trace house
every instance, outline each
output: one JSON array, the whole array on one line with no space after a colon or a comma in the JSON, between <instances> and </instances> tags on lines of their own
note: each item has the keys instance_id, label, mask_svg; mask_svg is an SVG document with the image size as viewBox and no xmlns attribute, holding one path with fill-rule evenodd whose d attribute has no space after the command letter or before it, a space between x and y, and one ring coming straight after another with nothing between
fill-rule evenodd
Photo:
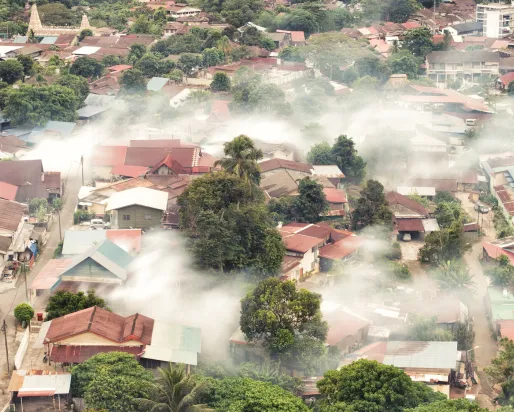
<instances>
[{"instance_id":1,"label":"house","mask_svg":"<svg viewBox=\"0 0 514 412\"><path fill-rule=\"evenodd\" d=\"M284 170L300 172L304 177L312 175L311 168L312 170L312 165L304 163L276 158L259 162L259 166L261 173L261 178L264 179L277 173Z\"/></svg>"},{"instance_id":2,"label":"house","mask_svg":"<svg viewBox=\"0 0 514 412\"><path fill-rule=\"evenodd\" d=\"M273 33L268 33L266 36L273 40L275 44L275 48L280 49L289 46L291 40L291 36L289 33L285 32L277 32Z\"/></svg>"},{"instance_id":3,"label":"house","mask_svg":"<svg viewBox=\"0 0 514 412\"><path fill-rule=\"evenodd\" d=\"M124 165L127 151L127 146L99 146L94 147L91 155L87 160L92 170L93 177L99 177L106 178L110 177L111 170L115 167Z\"/></svg>"},{"instance_id":4,"label":"house","mask_svg":"<svg viewBox=\"0 0 514 412\"><path fill-rule=\"evenodd\" d=\"M357 360L363 358L376 361L383 364L397 367L401 369L415 381L424 382L428 384L434 383L450 384L452 377L452 371L456 371L458 367L457 363L460 359L460 353L457 349L457 342L423 341L390 341L386 342L376 342L363 347L347 356L342 363L343 366ZM449 384L447 390L449 393Z\"/></svg>"},{"instance_id":5,"label":"house","mask_svg":"<svg viewBox=\"0 0 514 412\"><path fill-rule=\"evenodd\" d=\"M17 409L24 410L24 401L26 410L30 410L33 404L37 409L50 410L54 410L57 406L60 411L62 402L62 408L71 401L71 373L58 371L46 370L14 370L7 389L11 396L10 403Z\"/></svg>"},{"instance_id":6,"label":"house","mask_svg":"<svg viewBox=\"0 0 514 412\"><path fill-rule=\"evenodd\" d=\"M0 199L6 200L10 200L14 201L17 193L18 187L7 183L3 182L0 181Z\"/></svg>"},{"instance_id":7,"label":"house","mask_svg":"<svg viewBox=\"0 0 514 412\"><path fill-rule=\"evenodd\" d=\"M432 51L426 55L426 70L428 78L438 85L446 87L449 81L453 81L462 80L473 83L477 82L482 75L486 75L499 76L499 65L500 57L498 52L478 51L457 52L453 51Z\"/></svg>"},{"instance_id":8,"label":"house","mask_svg":"<svg viewBox=\"0 0 514 412\"><path fill-rule=\"evenodd\" d=\"M183 7L182 7L178 5L174 5L174 6L169 7L167 11L172 17L176 19L184 17L192 16L196 16L202 12L202 10L197 8L187 6Z\"/></svg>"},{"instance_id":9,"label":"house","mask_svg":"<svg viewBox=\"0 0 514 412\"><path fill-rule=\"evenodd\" d=\"M40 127L38 126L34 128L29 138L29 141L36 142L49 137L62 139L67 138L72 135L76 128L77 124L74 122L48 121L44 126Z\"/></svg>"},{"instance_id":10,"label":"house","mask_svg":"<svg viewBox=\"0 0 514 412\"><path fill-rule=\"evenodd\" d=\"M500 337L500 338L504 338L509 339L514 341L514 320L499 320L501 321L497 321L497 332Z\"/></svg>"},{"instance_id":11,"label":"house","mask_svg":"<svg viewBox=\"0 0 514 412\"><path fill-rule=\"evenodd\" d=\"M481 166L488 181L489 185L490 193L498 200L498 204L506 218L510 222L514 222L514 157L507 155L508 156L491 158L485 161L481 162Z\"/></svg>"},{"instance_id":12,"label":"house","mask_svg":"<svg viewBox=\"0 0 514 412\"><path fill-rule=\"evenodd\" d=\"M266 32L266 28L257 25L252 22L247 22L247 23L237 29L241 34L249 28L254 28L258 30L260 32Z\"/></svg>"},{"instance_id":13,"label":"house","mask_svg":"<svg viewBox=\"0 0 514 412\"><path fill-rule=\"evenodd\" d=\"M454 24L443 29L443 32L447 32L451 34L454 39L457 36L481 36L483 32L483 22L477 21L476 22L462 23L458 24Z\"/></svg>"},{"instance_id":14,"label":"house","mask_svg":"<svg viewBox=\"0 0 514 412\"><path fill-rule=\"evenodd\" d=\"M109 199L106 208L106 212L111 212L111 225L113 229L128 229L132 228L145 229L160 227L163 213L167 209L168 193L161 191L142 187L138 187L113 194Z\"/></svg>"},{"instance_id":15,"label":"house","mask_svg":"<svg viewBox=\"0 0 514 412\"><path fill-rule=\"evenodd\" d=\"M340 304L327 301L323 301L321 305L321 310L324 319L328 324L328 331L326 339L327 346L337 347L340 351L341 355L345 355L352 352L362 345L367 339L371 323L366 319L358 314L344 307Z\"/></svg>"},{"instance_id":16,"label":"house","mask_svg":"<svg viewBox=\"0 0 514 412\"><path fill-rule=\"evenodd\" d=\"M13 261L16 257L11 245L19 242L27 239L19 239L23 237L22 231L24 224L24 215L26 211L26 207L20 203L10 200L0 199L0 275L2 275L8 261Z\"/></svg>"},{"instance_id":17,"label":"house","mask_svg":"<svg viewBox=\"0 0 514 412\"><path fill-rule=\"evenodd\" d=\"M85 106L77 110L77 114L79 119L87 123L92 120L96 120L100 119L102 114L110 109L112 105L114 105L115 96L105 95L99 95L91 93L87 97L84 102Z\"/></svg>"},{"instance_id":18,"label":"house","mask_svg":"<svg viewBox=\"0 0 514 412\"><path fill-rule=\"evenodd\" d=\"M305 33L302 31L296 31L280 30L275 31L278 33L288 33L290 36L290 40L289 42L291 46L302 46L306 45Z\"/></svg>"},{"instance_id":19,"label":"house","mask_svg":"<svg viewBox=\"0 0 514 412\"><path fill-rule=\"evenodd\" d=\"M500 90L504 90L508 89L509 84L514 81L514 72L509 72L497 78L497 86Z\"/></svg>"},{"instance_id":20,"label":"house","mask_svg":"<svg viewBox=\"0 0 514 412\"><path fill-rule=\"evenodd\" d=\"M514 15L514 6L511 4L489 2L491 3L479 4L476 5L476 21L483 24L483 31L484 35L490 38L503 38L511 35L513 26L512 19Z\"/></svg>"},{"instance_id":21,"label":"house","mask_svg":"<svg viewBox=\"0 0 514 412\"><path fill-rule=\"evenodd\" d=\"M267 176L260 181L260 188L263 189L266 195L269 199L284 196L294 196L298 195L298 189L299 181L305 178L311 178L303 172L299 171L289 170L278 170L277 172ZM326 178L322 176L312 176L312 180L313 180L320 184L325 188L335 188L333 184Z\"/></svg>"},{"instance_id":22,"label":"house","mask_svg":"<svg viewBox=\"0 0 514 412\"><path fill-rule=\"evenodd\" d=\"M261 150L263 153L263 161L270 160L275 158L292 161L295 161L295 148L287 143L270 143L263 141L258 140L254 140L254 143L257 149Z\"/></svg>"},{"instance_id":23,"label":"house","mask_svg":"<svg viewBox=\"0 0 514 412\"><path fill-rule=\"evenodd\" d=\"M134 255L140 252L142 233L141 229L109 229L105 230L68 230L64 233L64 237L62 251L62 255L66 258L76 255L85 253L94 246L108 239L128 253Z\"/></svg>"},{"instance_id":24,"label":"house","mask_svg":"<svg viewBox=\"0 0 514 412\"><path fill-rule=\"evenodd\" d=\"M344 216L349 209L348 201L344 190L336 188L323 188L324 193L327 201L329 205L329 211L325 213L328 216Z\"/></svg>"},{"instance_id":25,"label":"house","mask_svg":"<svg viewBox=\"0 0 514 412\"><path fill-rule=\"evenodd\" d=\"M59 195L60 191L60 175L46 174L43 169L42 160L24 160L0 161L0 175L3 182L18 187L16 194L16 201L26 203L34 198L43 198L48 199Z\"/></svg>"},{"instance_id":26,"label":"house","mask_svg":"<svg viewBox=\"0 0 514 412\"><path fill-rule=\"evenodd\" d=\"M0 135L0 152L6 154L2 157L11 159L18 158L29 150L28 146L26 142L20 139L14 135Z\"/></svg>"},{"instance_id":27,"label":"house","mask_svg":"<svg viewBox=\"0 0 514 412\"><path fill-rule=\"evenodd\" d=\"M342 181L345 177L344 173L341 171L337 165L313 165L311 169L312 176L322 176L326 178L337 188L342 188Z\"/></svg>"},{"instance_id":28,"label":"house","mask_svg":"<svg viewBox=\"0 0 514 412\"><path fill-rule=\"evenodd\" d=\"M491 320L496 329L501 326L501 321L510 321L514 320L514 295L506 289L501 289L490 285L487 289L487 294L485 298L487 310Z\"/></svg>"},{"instance_id":29,"label":"house","mask_svg":"<svg viewBox=\"0 0 514 412\"><path fill-rule=\"evenodd\" d=\"M95 306L43 323L38 339L49 355L50 362L75 364L83 362L95 354L119 351L131 354L145 367L154 368L164 366L169 363L181 363L190 366L196 366L198 362L198 355L201 351L201 329L162 322L148 317L138 313L125 317Z\"/></svg>"},{"instance_id":30,"label":"house","mask_svg":"<svg viewBox=\"0 0 514 412\"><path fill-rule=\"evenodd\" d=\"M485 260L497 260L501 256L505 256L509 259L510 263L514 265L514 236L510 236L492 241L485 241L482 243L483 249L483 256Z\"/></svg>"},{"instance_id":31,"label":"house","mask_svg":"<svg viewBox=\"0 0 514 412\"><path fill-rule=\"evenodd\" d=\"M435 219L429 219L429 214L425 207L416 201L397 192L390 192L386 194L386 199L392 212L393 211L395 227L398 233L398 239L403 239L404 235L407 234L417 238L422 238L426 232L439 231L439 227Z\"/></svg>"},{"instance_id":32,"label":"house","mask_svg":"<svg viewBox=\"0 0 514 412\"><path fill-rule=\"evenodd\" d=\"M285 279L301 280L308 273L316 273L319 269L323 272L329 271L332 266L334 261L338 261L350 259L363 243L363 239L348 231L335 229L325 222L314 224L292 222L279 228L286 247L286 255L300 258L298 269L293 270L293 275L298 277L293 277L283 270L281 275ZM291 265L291 270L298 265L293 266L293 261L289 259L284 264L285 268ZM317 245L313 247L309 248L310 245Z\"/></svg>"},{"instance_id":33,"label":"house","mask_svg":"<svg viewBox=\"0 0 514 412\"><path fill-rule=\"evenodd\" d=\"M458 191L458 186L457 179L433 178L415 178L410 180L410 184L415 187L434 187L436 192L447 192L452 193Z\"/></svg>"},{"instance_id":34,"label":"house","mask_svg":"<svg viewBox=\"0 0 514 412\"><path fill-rule=\"evenodd\" d=\"M129 266L133 259L131 255L110 240L106 238L79 255L72 255L68 258L50 260L35 278L30 286L32 295L36 296L46 290L53 292L57 290L86 290L90 288L98 290L105 289L109 290L124 283L127 279L129 274Z\"/></svg>"},{"instance_id":35,"label":"house","mask_svg":"<svg viewBox=\"0 0 514 412\"><path fill-rule=\"evenodd\" d=\"M164 26L163 31L163 36L166 37L177 34L182 34L186 33L188 29L186 28L188 27L183 24L175 21L173 22L169 22Z\"/></svg>"},{"instance_id":36,"label":"house","mask_svg":"<svg viewBox=\"0 0 514 412\"><path fill-rule=\"evenodd\" d=\"M435 197L436 193L435 187L425 187L405 186L398 186L396 192L403 196L416 195L432 200L433 197Z\"/></svg>"},{"instance_id":37,"label":"house","mask_svg":"<svg viewBox=\"0 0 514 412\"><path fill-rule=\"evenodd\" d=\"M206 23L209 23L209 18L202 16L198 15L194 16L193 15L189 15L187 16L183 16L176 19L177 22L189 26L199 26Z\"/></svg>"}]
</instances>

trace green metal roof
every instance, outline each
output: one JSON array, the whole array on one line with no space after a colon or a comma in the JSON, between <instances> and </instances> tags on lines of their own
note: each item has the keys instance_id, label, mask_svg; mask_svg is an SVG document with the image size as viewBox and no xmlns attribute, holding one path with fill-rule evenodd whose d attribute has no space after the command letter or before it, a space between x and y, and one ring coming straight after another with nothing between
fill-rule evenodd
<instances>
[{"instance_id":1,"label":"green metal roof","mask_svg":"<svg viewBox=\"0 0 514 412\"><path fill-rule=\"evenodd\" d=\"M120 247L108 239L105 239L99 246L96 251L101 254L122 268L126 269L132 261L133 257Z\"/></svg>"},{"instance_id":2,"label":"green metal roof","mask_svg":"<svg viewBox=\"0 0 514 412\"><path fill-rule=\"evenodd\" d=\"M488 290L489 299L491 304L491 308L493 320L514 320L514 296L508 292L505 296L502 290L494 287L489 287Z\"/></svg>"}]
</instances>

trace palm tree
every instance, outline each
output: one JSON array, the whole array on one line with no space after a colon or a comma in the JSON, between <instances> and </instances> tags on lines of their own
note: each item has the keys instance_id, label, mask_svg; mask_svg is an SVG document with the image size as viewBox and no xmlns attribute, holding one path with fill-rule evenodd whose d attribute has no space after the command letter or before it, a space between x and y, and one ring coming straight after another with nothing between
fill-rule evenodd
<instances>
[{"instance_id":1,"label":"palm tree","mask_svg":"<svg viewBox=\"0 0 514 412\"><path fill-rule=\"evenodd\" d=\"M139 403L142 408L151 412L179 412L214 411L206 405L197 403L200 396L206 388L206 383L198 383L194 377L186 373L185 366L181 364L173 366L171 363L168 368L158 368L160 375L155 386L155 393L152 399L139 399Z\"/></svg>"},{"instance_id":2,"label":"palm tree","mask_svg":"<svg viewBox=\"0 0 514 412\"><path fill-rule=\"evenodd\" d=\"M254 142L248 137L244 135L239 135L231 141L224 144L224 150L225 158L222 159L215 162L215 166L220 166L229 172L234 174L248 182L258 185L260 182L260 172L257 161L263 158L263 152L255 147Z\"/></svg>"},{"instance_id":3,"label":"palm tree","mask_svg":"<svg viewBox=\"0 0 514 412\"><path fill-rule=\"evenodd\" d=\"M446 290L467 290L474 291L476 287L475 283L467 268L460 262L456 261L448 261L439 264L438 271L436 277L439 283L440 288Z\"/></svg>"}]
</instances>

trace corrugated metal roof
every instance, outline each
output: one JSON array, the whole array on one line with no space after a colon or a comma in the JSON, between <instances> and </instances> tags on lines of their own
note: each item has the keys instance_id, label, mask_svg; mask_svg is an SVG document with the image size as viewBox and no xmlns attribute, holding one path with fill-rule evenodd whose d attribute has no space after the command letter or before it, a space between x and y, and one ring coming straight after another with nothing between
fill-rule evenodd
<instances>
[{"instance_id":1,"label":"corrugated metal roof","mask_svg":"<svg viewBox=\"0 0 514 412\"><path fill-rule=\"evenodd\" d=\"M69 230L65 232L62 253L64 255L74 255L84 253L99 243L106 239L106 230L93 230L81 231L73 230Z\"/></svg>"},{"instance_id":2,"label":"corrugated metal roof","mask_svg":"<svg viewBox=\"0 0 514 412\"><path fill-rule=\"evenodd\" d=\"M154 77L148 82L147 86L147 90L150 91L159 91L168 83L170 79L168 78Z\"/></svg>"},{"instance_id":3,"label":"corrugated metal roof","mask_svg":"<svg viewBox=\"0 0 514 412\"><path fill-rule=\"evenodd\" d=\"M382 363L401 368L447 369L453 369L456 367L457 353L457 342L430 342L408 341L389 341L386 348L386 352Z\"/></svg>"},{"instance_id":4,"label":"corrugated metal roof","mask_svg":"<svg viewBox=\"0 0 514 412\"><path fill-rule=\"evenodd\" d=\"M62 374L58 375L39 375L25 376L23 384L21 389L31 391L37 390L41 388L46 388L54 390L55 394L68 394L70 390L71 378L71 374Z\"/></svg>"},{"instance_id":5,"label":"corrugated metal roof","mask_svg":"<svg viewBox=\"0 0 514 412\"><path fill-rule=\"evenodd\" d=\"M105 212L133 205L137 205L164 211L167 207L168 193L162 191L142 187L138 187L115 193L110 197Z\"/></svg>"},{"instance_id":6,"label":"corrugated metal roof","mask_svg":"<svg viewBox=\"0 0 514 412\"><path fill-rule=\"evenodd\" d=\"M29 36L18 36L14 38L13 41L14 44L23 44L27 43L28 37ZM41 43L43 43L42 41Z\"/></svg>"},{"instance_id":7,"label":"corrugated metal roof","mask_svg":"<svg viewBox=\"0 0 514 412\"><path fill-rule=\"evenodd\" d=\"M58 37L56 36L46 36L41 40L40 44L55 44L56 41Z\"/></svg>"},{"instance_id":8,"label":"corrugated metal roof","mask_svg":"<svg viewBox=\"0 0 514 412\"><path fill-rule=\"evenodd\" d=\"M77 110L77 115L81 118L89 118L96 115L101 113L104 112L109 109L109 107L95 106L86 106Z\"/></svg>"}]
</instances>

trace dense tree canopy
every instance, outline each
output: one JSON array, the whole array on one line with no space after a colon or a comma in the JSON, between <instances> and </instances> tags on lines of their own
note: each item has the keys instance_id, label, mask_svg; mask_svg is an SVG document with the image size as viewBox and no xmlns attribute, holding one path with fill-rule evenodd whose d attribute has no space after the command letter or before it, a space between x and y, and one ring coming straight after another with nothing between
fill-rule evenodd
<instances>
[{"instance_id":1,"label":"dense tree canopy","mask_svg":"<svg viewBox=\"0 0 514 412\"><path fill-rule=\"evenodd\" d=\"M402 48L408 50L417 57L424 58L427 54L433 50L434 46L432 39L432 34L429 28L424 27L418 28L407 31L402 44Z\"/></svg>"},{"instance_id":2,"label":"dense tree canopy","mask_svg":"<svg viewBox=\"0 0 514 412\"><path fill-rule=\"evenodd\" d=\"M88 57L79 57L75 61L70 68L70 74L81 76L88 78L97 78L101 76L103 71L103 65L99 62L92 58Z\"/></svg>"},{"instance_id":3,"label":"dense tree canopy","mask_svg":"<svg viewBox=\"0 0 514 412\"><path fill-rule=\"evenodd\" d=\"M475 402L471 402L467 399L455 399L453 400L443 400L424 405L421 405L413 409L408 409L404 412L486 412L489 410L482 408Z\"/></svg>"},{"instance_id":4,"label":"dense tree canopy","mask_svg":"<svg viewBox=\"0 0 514 412\"><path fill-rule=\"evenodd\" d=\"M361 190L361 197L357 200L357 204L352 215L352 227L355 229L361 228L366 226L381 225L390 226L392 219L392 213L389 208L385 197L383 185L377 181L373 180L368 180L364 189Z\"/></svg>"},{"instance_id":5,"label":"dense tree canopy","mask_svg":"<svg viewBox=\"0 0 514 412\"><path fill-rule=\"evenodd\" d=\"M87 407L116 412L123 410L135 410L136 403L138 398L148 398L153 380L153 375L142 367L132 354L118 352L110 352L95 355L84 362L71 368L72 378L71 390L74 397L84 397Z\"/></svg>"},{"instance_id":6,"label":"dense tree canopy","mask_svg":"<svg viewBox=\"0 0 514 412\"><path fill-rule=\"evenodd\" d=\"M340 135L336 140L332 148L332 156L333 164L336 164L345 175L346 179L353 182L360 182L364 177L366 164L362 158L358 154L353 140L344 135Z\"/></svg>"},{"instance_id":7,"label":"dense tree canopy","mask_svg":"<svg viewBox=\"0 0 514 412\"><path fill-rule=\"evenodd\" d=\"M56 84L67 87L74 91L79 100L79 104L82 104L88 95L89 93L89 86L87 80L83 77L70 74L64 74L58 78Z\"/></svg>"},{"instance_id":8,"label":"dense tree canopy","mask_svg":"<svg viewBox=\"0 0 514 412\"><path fill-rule=\"evenodd\" d=\"M250 183L259 184L260 180L260 171L257 162L263 158L263 152L259 149L256 148L254 142L248 137L243 134L224 144L224 158L215 163L227 171L234 174L245 181Z\"/></svg>"},{"instance_id":9,"label":"dense tree canopy","mask_svg":"<svg viewBox=\"0 0 514 412\"><path fill-rule=\"evenodd\" d=\"M8 59L0 62L0 80L8 84L12 84L19 80L23 79L24 73L24 65L16 59Z\"/></svg>"},{"instance_id":10,"label":"dense tree canopy","mask_svg":"<svg viewBox=\"0 0 514 412\"><path fill-rule=\"evenodd\" d=\"M103 299L96 296L94 290L89 290L86 295L84 292L79 292L75 293L63 291L58 291L50 297L45 310L47 313L46 321L50 320L91 307L96 306L107 309L107 304Z\"/></svg>"},{"instance_id":11,"label":"dense tree canopy","mask_svg":"<svg viewBox=\"0 0 514 412\"><path fill-rule=\"evenodd\" d=\"M227 272L239 270L260 276L274 275L279 271L285 251L280 234L273 226L273 221L263 202L263 194L258 188L237 176L226 172L210 173L195 180L179 198L180 212L180 226L190 239L190 245L197 264L201 267Z\"/></svg>"},{"instance_id":12,"label":"dense tree canopy","mask_svg":"<svg viewBox=\"0 0 514 412\"><path fill-rule=\"evenodd\" d=\"M229 91L231 88L231 81L227 74L226 73L218 72L213 76L213 80L210 86L211 90L215 92L218 91Z\"/></svg>"},{"instance_id":13,"label":"dense tree canopy","mask_svg":"<svg viewBox=\"0 0 514 412\"><path fill-rule=\"evenodd\" d=\"M248 378L226 378L219 380L210 380L210 392L206 398L208 405L214 408L215 411L224 412L298 412L306 412L309 410L301 398L295 396L289 392L271 383L259 381Z\"/></svg>"},{"instance_id":14,"label":"dense tree canopy","mask_svg":"<svg viewBox=\"0 0 514 412\"><path fill-rule=\"evenodd\" d=\"M362 359L336 370L328 371L317 385L322 395L322 402L335 407L334 411L371 412L398 412L424 404L445 399L444 395L435 392L423 383L412 381L410 377L401 370L393 366L380 364L375 361Z\"/></svg>"},{"instance_id":15,"label":"dense tree canopy","mask_svg":"<svg viewBox=\"0 0 514 412\"><path fill-rule=\"evenodd\" d=\"M119 82L121 86L120 92L125 93L144 93L146 90L146 84L144 79L143 74L140 69L128 69L122 73Z\"/></svg>"},{"instance_id":16,"label":"dense tree canopy","mask_svg":"<svg viewBox=\"0 0 514 412\"><path fill-rule=\"evenodd\" d=\"M56 85L51 86L22 86L17 89L6 89L1 93L5 93L3 97L4 101L4 112L10 119L13 125L27 124L36 125L45 125L49 120L64 121L74 121L76 117L76 111L79 105L79 100L74 91L67 87Z\"/></svg>"},{"instance_id":17,"label":"dense tree canopy","mask_svg":"<svg viewBox=\"0 0 514 412\"><path fill-rule=\"evenodd\" d=\"M242 299L240 325L242 331L249 340L263 343L272 357L296 363L300 368L311 372L316 370L316 363L325 355L324 348L328 326L322 319L320 310L321 296L303 289L296 289L295 283L291 281L283 282L276 278L270 278L260 282L255 289Z\"/></svg>"}]
</instances>

